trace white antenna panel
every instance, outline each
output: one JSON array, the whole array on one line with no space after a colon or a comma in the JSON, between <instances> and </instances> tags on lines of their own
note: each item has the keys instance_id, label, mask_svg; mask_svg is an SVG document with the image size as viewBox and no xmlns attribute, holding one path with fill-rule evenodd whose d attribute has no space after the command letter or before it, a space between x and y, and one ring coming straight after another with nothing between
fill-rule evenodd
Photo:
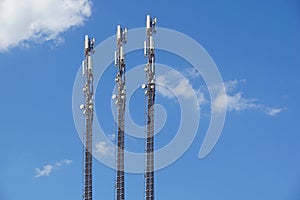
<instances>
[{"instance_id":1,"label":"white antenna panel","mask_svg":"<svg viewBox=\"0 0 300 200\"><path fill-rule=\"evenodd\" d=\"M151 22L150 15L147 15L146 24L146 26L147 30L151 28Z\"/></svg>"},{"instance_id":2,"label":"white antenna panel","mask_svg":"<svg viewBox=\"0 0 300 200\"><path fill-rule=\"evenodd\" d=\"M150 41L148 42L150 42L149 47L150 45L150 49L154 49L154 43L153 36L150 35L149 38Z\"/></svg>"},{"instance_id":3,"label":"white antenna panel","mask_svg":"<svg viewBox=\"0 0 300 200\"><path fill-rule=\"evenodd\" d=\"M91 56L89 54L88 59L88 68L90 71L93 67Z\"/></svg>"},{"instance_id":4,"label":"white antenna panel","mask_svg":"<svg viewBox=\"0 0 300 200\"><path fill-rule=\"evenodd\" d=\"M85 47L84 45L85 50L89 49L89 42L88 35L85 35Z\"/></svg>"},{"instance_id":5,"label":"white antenna panel","mask_svg":"<svg viewBox=\"0 0 300 200\"><path fill-rule=\"evenodd\" d=\"M154 63L152 63L151 68L152 73L155 74L155 67Z\"/></svg>"},{"instance_id":6,"label":"white antenna panel","mask_svg":"<svg viewBox=\"0 0 300 200\"><path fill-rule=\"evenodd\" d=\"M147 54L147 43L148 42L144 41L144 56L148 55Z\"/></svg>"},{"instance_id":7,"label":"white antenna panel","mask_svg":"<svg viewBox=\"0 0 300 200\"><path fill-rule=\"evenodd\" d=\"M121 60L124 59L124 53L123 46L120 46L120 58Z\"/></svg>"},{"instance_id":8,"label":"white antenna panel","mask_svg":"<svg viewBox=\"0 0 300 200\"><path fill-rule=\"evenodd\" d=\"M85 66L85 61L83 59L82 64L82 75L85 76L85 69L86 71Z\"/></svg>"},{"instance_id":9,"label":"white antenna panel","mask_svg":"<svg viewBox=\"0 0 300 200\"><path fill-rule=\"evenodd\" d=\"M118 41L121 37L121 28L119 24L117 27L117 39Z\"/></svg>"},{"instance_id":10,"label":"white antenna panel","mask_svg":"<svg viewBox=\"0 0 300 200\"><path fill-rule=\"evenodd\" d=\"M114 54L115 61L114 62L115 66L117 66L117 59L118 61L117 55L117 51L115 51Z\"/></svg>"}]
</instances>

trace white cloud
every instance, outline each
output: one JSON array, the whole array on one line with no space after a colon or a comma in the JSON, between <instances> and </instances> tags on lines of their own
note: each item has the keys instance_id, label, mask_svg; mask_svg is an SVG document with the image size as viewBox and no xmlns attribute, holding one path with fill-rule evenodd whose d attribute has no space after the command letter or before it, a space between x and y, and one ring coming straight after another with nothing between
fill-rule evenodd
<instances>
[{"instance_id":1,"label":"white cloud","mask_svg":"<svg viewBox=\"0 0 300 200\"><path fill-rule=\"evenodd\" d=\"M191 99L196 95L197 99L198 107L205 103L206 101L204 93L199 89L196 89L191 85L190 80L196 78L200 76L198 72L194 70L191 70L194 68L189 68L186 70L181 74L175 70L173 71L168 72L168 74L158 75L156 79L157 85L157 89L158 93L165 97L169 98L182 97L186 99Z\"/></svg>"},{"instance_id":2,"label":"white cloud","mask_svg":"<svg viewBox=\"0 0 300 200\"><path fill-rule=\"evenodd\" d=\"M49 41L60 42L62 39L59 34L73 27L81 26L91 14L91 9L92 5L90 0L28 0L24 1L16 0L5 0L0 2L0 22L1 26L0 37L0 51L7 51L10 47L14 47L19 45L28 46L30 41L38 43Z\"/></svg>"},{"instance_id":3,"label":"white cloud","mask_svg":"<svg viewBox=\"0 0 300 200\"><path fill-rule=\"evenodd\" d=\"M42 168L44 169L35 168L36 172L36 173L35 177L37 178L43 176L49 176L53 169L53 166L51 165L46 165Z\"/></svg>"},{"instance_id":4,"label":"white cloud","mask_svg":"<svg viewBox=\"0 0 300 200\"><path fill-rule=\"evenodd\" d=\"M191 79L193 79L201 77L200 73L197 71L198 70L192 67L191 67L189 68L188 68L183 71L183 75L186 77L187 77Z\"/></svg>"},{"instance_id":5,"label":"white cloud","mask_svg":"<svg viewBox=\"0 0 300 200\"><path fill-rule=\"evenodd\" d=\"M270 108L266 107L265 109L265 113L271 116L275 116L285 110L287 109L285 108Z\"/></svg>"},{"instance_id":6,"label":"white cloud","mask_svg":"<svg viewBox=\"0 0 300 200\"><path fill-rule=\"evenodd\" d=\"M236 80L230 80L226 82L224 82L224 85L226 89L227 94L229 92L234 92L232 91L236 90L237 86L242 83L246 83L246 79L242 79L240 80L234 79Z\"/></svg>"},{"instance_id":7,"label":"white cloud","mask_svg":"<svg viewBox=\"0 0 300 200\"><path fill-rule=\"evenodd\" d=\"M115 150L114 146L109 146L105 141L101 141L95 144L96 151L95 149L95 151L97 155L101 158L106 157L113 157L114 155Z\"/></svg>"},{"instance_id":8,"label":"white cloud","mask_svg":"<svg viewBox=\"0 0 300 200\"><path fill-rule=\"evenodd\" d=\"M116 140L116 136L115 133L113 133L108 135L107 134L108 139L113 142Z\"/></svg>"},{"instance_id":9,"label":"white cloud","mask_svg":"<svg viewBox=\"0 0 300 200\"><path fill-rule=\"evenodd\" d=\"M201 88L204 86L199 86L199 89L195 89L190 82L192 79L196 79L202 76L193 68L188 68L180 73L174 70L162 75L158 75L156 79L157 83L157 89L158 93L165 97L170 98L175 98L180 96L187 99L191 98L196 94L199 106L200 106L208 102L205 97L205 94ZM228 111L242 111L246 110L253 109L259 110L270 116L275 116L285 110L287 108L276 108L260 103L258 99L248 98L244 97L243 92L238 91L238 86L243 83L247 83L245 79L238 80L237 79L223 82L226 90L226 94L218 96L212 103L213 108L216 112L223 111L225 106ZM210 89L218 91L221 89L218 87Z\"/></svg>"},{"instance_id":10,"label":"white cloud","mask_svg":"<svg viewBox=\"0 0 300 200\"><path fill-rule=\"evenodd\" d=\"M35 178L38 178L44 176L49 176L51 172L55 169L57 169L63 165L71 164L72 162L72 160L71 160L65 159L67 160L62 160L64 161L57 162L53 165L48 164L44 166L43 167L42 169L38 168L35 168L36 173Z\"/></svg>"},{"instance_id":11,"label":"white cloud","mask_svg":"<svg viewBox=\"0 0 300 200\"><path fill-rule=\"evenodd\" d=\"M239 84L242 83L246 83L245 79L241 80L234 80L228 81L224 83L226 90L226 97L219 95L213 103L214 108L215 107L216 111L221 110L226 106L227 111L242 111L250 109L257 109L262 111L268 115L273 116L275 116L284 110L286 109L284 108L274 108L267 105L261 103L256 99L246 98L244 97L242 92L240 91L236 91ZM224 104L224 97L225 99L226 104Z\"/></svg>"},{"instance_id":12,"label":"white cloud","mask_svg":"<svg viewBox=\"0 0 300 200\"><path fill-rule=\"evenodd\" d=\"M55 166L58 167L62 166L64 164L71 164L72 162L72 160L69 160L68 159L58 162L56 162Z\"/></svg>"},{"instance_id":13,"label":"white cloud","mask_svg":"<svg viewBox=\"0 0 300 200\"><path fill-rule=\"evenodd\" d=\"M254 108L258 108L259 106L260 105L256 104L256 100L254 99L247 99L243 97L241 92L236 92L238 93L231 94L231 95L227 93L226 98L226 102L228 111L234 111L232 110L238 111L242 111L248 109Z\"/></svg>"}]
</instances>

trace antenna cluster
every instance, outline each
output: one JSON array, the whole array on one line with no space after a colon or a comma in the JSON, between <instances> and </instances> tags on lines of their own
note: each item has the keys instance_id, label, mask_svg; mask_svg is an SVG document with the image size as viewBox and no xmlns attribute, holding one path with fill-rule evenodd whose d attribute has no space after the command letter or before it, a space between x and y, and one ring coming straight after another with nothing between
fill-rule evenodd
<instances>
[{"instance_id":1,"label":"antenna cluster","mask_svg":"<svg viewBox=\"0 0 300 200\"><path fill-rule=\"evenodd\" d=\"M155 65L154 67L155 60L154 43L153 34L156 33L156 18L151 19L149 14L148 16L147 14L146 25L146 39L144 42L144 56L147 57L148 57L148 62L145 69L146 74L148 81L149 83L149 81L154 83L155 79Z\"/></svg>"},{"instance_id":2,"label":"antenna cluster","mask_svg":"<svg viewBox=\"0 0 300 200\"><path fill-rule=\"evenodd\" d=\"M117 27L116 42L117 48L115 52L115 65L117 69L116 76L115 80L117 85L117 95L113 95L113 99L117 99L115 103L116 103L118 112L117 133L117 152L116 156L117 158L116 165L117 163L116 185L115 183L116 191L116 200L124 200L125 192L124 168L124 140L125 118L125 103L126 99L125 76L126 67L125 62L125 54L123 46L126 42L127 28L122 29L119 24Z\"/></svg>"},{"instance_id":3,"label":"antenna cluster","mask_svg":"<svg viewBox=\"0 0 300 200\"><path fill-rule=\"evenodd\" d=\"M146 126L146 141L145 150L146 154L145 183L145 200L154 200L154 113L155 91L155 52L153 34L156 34L156 18L152 18L147 14L146 21L146 39L144 42L144 56L147 57L147 63L145 67L146 83L141 86L145 91L145 105L147 104L145 112ZM124 46L127 42L127 28L122 28L118 24L116 35L116 49L114 53L115 57L116 76L115 80L117 87L117 93L112 96L117 107L117 132L116 171L115 196L116 200L125 200L125 187L124 164L124 151L125 115L126 93L125 79L126 67ZM85 104L81 104L80 107L83 111L85 118L85 130L84 139L85 143L84 154L84 183L83 200L92 200L92 133L94 110L94 87L93 83L94 79L93 72L92 55L94 51L95 38L90 38L86 34L84 44L84 54L85 58L82 64L82 74L85 80L85 83L83 89L85 100Z\"/></svg>"},{"instance_id":4,"label":"antenna cluster","mask_svg":"<svg viewBox=\"0 0 300 200\"><path fill-rule=\"evenodd\" d=\"M144 42L144 55L148 60L145 69L147 84L143 84L142 87L145 91L146 98L147 104L147 109L145 115L146 120L147 118L146 125L146 149L145 147L146 154L146 158L145 181L145 200L154 200L154 115L155 93L155 50L154 45L153 34L156 33L156 18L151 18L150 15L147 15L146 24L146 39Z\"/></svg>"},{"instance_id":5,"label":"antenna cluster","mask_svg":"<svg viewBox=\"0 0 300 200\"><path fill-rule=\"evenodd\" d=\"M93 119L94 107L94 97L93 74L93 66L91 57L94 52L95 38L90 38L86 34L84 45L84 54L85 58L82 64L82 74L85 79L85 83L83 89L85 100L85 104L81 104L80 107L82 109L85 116L85 132L84 136L85 140L84 163L84 185L83 200L92 200L92 136Z\"/></svg>"}]
</instances>

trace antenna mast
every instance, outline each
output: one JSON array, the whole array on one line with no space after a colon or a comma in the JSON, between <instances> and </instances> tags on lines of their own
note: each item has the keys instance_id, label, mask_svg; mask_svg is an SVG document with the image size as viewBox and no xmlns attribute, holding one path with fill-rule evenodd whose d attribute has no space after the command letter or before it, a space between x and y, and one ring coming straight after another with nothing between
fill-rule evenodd
<instances>
[{"instance_id":1,"label":"antenna mast","mask_svg":"<svg viewBox=\"0 0 300 200\"><path fill-rule=\"evenodd\" d=\"M92 131L93 121L94 103L93 72L93 66L91 56L94 52L94 48L95 38L89 38L88 35L85 35L84 52L85 59L82 65L82 74L86 81L84 85L83 89L85 100L85 105L81 104L80 107L82 109L85 116L85 135L84 133L85 141L84 164L84 187L83 200L92 200Z\"/></svg>"},{"instance_id":2,"label":"antenna mast","mask_svg":"<svg viewBox=\"0 0 300 200\"><path fill-rule=\"evenodd\" d=\"M143 84L142 89L146 89L145 93L147 101L147 113L146 111L147 127L146 132L147 136L146 141L146 158L145 181L145 200L154 200L154 112L155 90L155 56L154 45L153 34L156 33L156 18L150 18L150 15L147 15L146 24L146 39L144 42L144 56L148 58L148 61L146 65L145 69L147 84Z\"/></svg>"},{"instance_id":3,"label":"antenna mast","mask_svg":"<svg viewBox=\"0 0 300 200\"><path fill-rule=\"evenodd\" d=\"M113 94L113 99L117 98L116 102L117 106L118 113L117 138L117 166L116 183L115 188L116 186L116 200L125 200L125 195L124 165L124 142L125 116L124 118L125 112L126 91L125 84L125 53L122 45L126 43L126 38L127 30L126 28L122 29L119 24L117 27L116 41L117 49L115 52L115 65L117 69L116 76L115 80L117 85L117 96Z\"/></svg>"}]
</instances>

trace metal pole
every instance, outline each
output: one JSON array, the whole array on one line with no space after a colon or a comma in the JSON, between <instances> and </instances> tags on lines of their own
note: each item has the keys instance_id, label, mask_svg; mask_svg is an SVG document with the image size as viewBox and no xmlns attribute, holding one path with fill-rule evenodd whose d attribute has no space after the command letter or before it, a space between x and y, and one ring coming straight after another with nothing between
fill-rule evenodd
<instances>
[{"instance_id":1,"label":"metal pole","mask_svg":"<svg viewBox=\"0 0 300 200\"><path fill-rule=\"evenodd\" d=\"M125 53L122 45L126 43L126 38L127 30L126 28L122 29L119 24L117 27L117 34L116 38L117 42L117 49L115 52L115 66L117 67L117 71L115 80L117 85L117 91L118 93L116 97L116 101L118 113L117 112L118 117L117 141L117 158L116 191L116 200L125 200L125 191L124 168L124 145L125 113L126 92L125 83L125 70L126 72L125 63Z\"/></svg>"},{"instance_id":2,"label":"metal pole","mask_svg":"<svg viewBox=\"0 0 300 200\"><path fill-rule=\"evenodd\" d=\"M84 53L85 59L82 66L83 77L85 78L85 83L83 89L85 100L85 104L80 106L85 116L85 142L84 163L84 185L83 200L92 200L92 133L94 105L94 101L93 72L93 66L91 56L94 52L94 48L95 38L89 38L87 34L85 37L84 49Z\"/></svg>"},{"instance_id":3,"label":"metal pole","mask_svg":"<svg viewBox=\"0 0 300 200\"><path fill-rule=\"evenodd\" d=\"M156 25L156 18L150 18L150 15L147 15L146 24L146 40L144 43L144 54L148 59L145 69L147 81L147 84L141 86L146 89L145 94L147 97L147 109L146 116L147 120L146 137L146 158L145 181L145 200L154 200L154 115L155 93L155 58L154 43L153 34L156 33L155 27Z\"/></svg>"}]
</instances>

